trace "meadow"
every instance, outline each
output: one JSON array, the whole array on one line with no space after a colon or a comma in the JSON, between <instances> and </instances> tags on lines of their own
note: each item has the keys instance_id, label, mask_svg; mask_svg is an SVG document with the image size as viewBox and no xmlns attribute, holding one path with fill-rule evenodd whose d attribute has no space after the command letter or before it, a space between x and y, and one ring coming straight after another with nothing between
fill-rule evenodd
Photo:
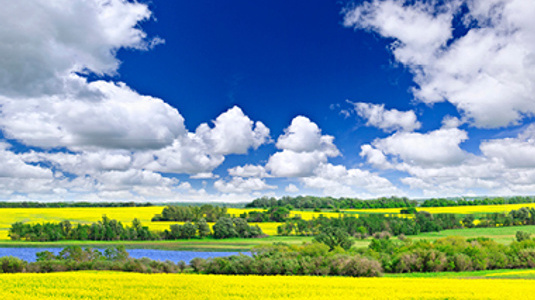
<instances>
[{"instance_id":1,"label":"meadow","mask_svg":"<svg viewBox=\"0 0 535 300\"><path fill-rule=\"evenodd\" d=\"M462 277L451 278L438 276L429 278L403 277L361 278L294 276L289 277L277 276L240 276L177 274L150 274L86 271L42 274L0 274L0 299L7 299L174 299L178 298L187 299L353 299L357 298L368 299L525 299L527 295L535 293L535 287L529 279L507 279L507 272L467 272L466 276L472 279L466 280ZM509 274L531 276L534 271L513 271Z\"/></svg>"}]
</instances>

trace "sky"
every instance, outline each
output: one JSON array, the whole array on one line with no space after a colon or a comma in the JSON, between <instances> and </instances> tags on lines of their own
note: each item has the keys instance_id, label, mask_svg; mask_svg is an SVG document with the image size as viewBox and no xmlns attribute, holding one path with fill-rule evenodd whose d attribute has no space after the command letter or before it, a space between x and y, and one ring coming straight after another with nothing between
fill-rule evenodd
<instances>
[{"instance_id":1,"label":"sky","mask_svg":"<svg viewBox=\"0 0 535 300\"><path fill-rule=\"evenodd\" d=\"M409 198L535 195L535 2L522 0L358 1L252 1L238 0L218 1L30 0L18 1L0 0L0 173L0 201L58 201L245 202L263 196L274 197L308 195L370 199L385 196L404 196Z\"/></svg>"}]
</instances>

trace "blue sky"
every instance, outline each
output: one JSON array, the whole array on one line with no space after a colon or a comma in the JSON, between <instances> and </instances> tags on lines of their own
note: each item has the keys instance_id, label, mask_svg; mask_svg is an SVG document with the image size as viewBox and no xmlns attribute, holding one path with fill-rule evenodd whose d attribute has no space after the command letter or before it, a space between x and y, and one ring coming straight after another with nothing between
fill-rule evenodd
<instances>
[{"instance_id":1,"label":"blue sky","mask_svg":"<svg viewBox=\"0 0 535 300\"><path fill-rule=\"evenodd\" d=\"M535 5L520 0L462 1L256 1L61 1L54 3L39 0L6 4L0 19L2 24L0 74L0 128L2 136L0 156L0 198L6 200L248 201L257 197L307 194L369 198L391 195L417 197L492 195L532 195L535 191L535 128L532 124L535 107L535 24L531 17L535 11ZM26 24L20 24L20 18L30 19Z\"/></svg>"}]
</instances>

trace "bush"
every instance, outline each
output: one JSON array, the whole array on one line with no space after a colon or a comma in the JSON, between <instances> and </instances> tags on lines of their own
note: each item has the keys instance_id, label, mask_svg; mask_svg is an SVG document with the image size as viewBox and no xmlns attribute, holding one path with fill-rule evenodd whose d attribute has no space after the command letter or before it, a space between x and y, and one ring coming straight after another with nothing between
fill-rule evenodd
<instances>
[{"instance_id":1,"label":"bush","mask_svg":"<svg viewBox=\"0 0 535 300\"><path fill-rule=\"evenodd\" d=\"M23 272L27 264L27 262L15 257L11 256L6 256L8 257L0 257L0 272L5 273L16 273Z\"/></svg>"},{"instance_id":2,"label":"bush","mask_svg":"<svg viewBox=\"0 0 535 300\"><path fill-rule=\"evenodd\" d=\"M516 240L519 242L521 242L525 240L529 240L531 235L530 233L522 231L517 231L516 234Z\"/></svg>"}]
</instances>

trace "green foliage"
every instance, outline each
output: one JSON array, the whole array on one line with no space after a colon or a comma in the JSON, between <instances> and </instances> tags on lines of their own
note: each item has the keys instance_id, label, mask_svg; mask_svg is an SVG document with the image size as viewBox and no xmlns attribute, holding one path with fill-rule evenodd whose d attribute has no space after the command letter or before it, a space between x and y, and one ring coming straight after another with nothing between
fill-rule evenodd
<instances>
[{"instance_id":1,"label":"green foliage","mask_svg":"<svg viewBox=\"0 0 535 300\"><path fill-rule=\"evenodd\" d=\"M347 232L339 228L331 227L325 227L320 229L320 233L315 236L314 240L325 245L329 246L331 251L335 249L335 247L340 247L346 250L350 249L353 244L353 241Z\"/></svg>"},{"instance_id":2,"label":"green foliage","mask_svg":"<svg viewBox=\"0 0 535 300\"><path fill-rule=\"evenodd\" d=\"M456 199L434 198L426 200L421 204L421 207L435 207L458 206L468 206L491 205L516 204L529 203L535 203L535 197L529 197L515 196L510 198L499 197L479 199Z\"/></svg>"},{"instance_id":3,"label":"green foliage","mask_svg":"<svg viewBox=\"0 0 535 300\"><path fill-rule=\"evenodd\" d=\"M340 209L394 208L398 208L413 207L417 206L417 202L404 197L392 197L388 198L384 197L372 200L363 200L355 198L337 198L327 197L305 196L300 196L292 197L286 196L279 199L264 197L256 199L245 206L248 208L263 208L284 207L288 207L288 205L295 209L327 209L331 210Z\"/></svg>"},{"instance_id":4,"label":"green foliage","mask_svg":"<svg viewBox=\"0 0 535 300\"><path fill-rule=\"evenodd\" d=\"M240 218L230 218L222 217L214 224L213 229L213 237L217 239L228 238L249 238L262 236L263 234L262 230L257 225L253 226L248 225L247 220Z\"/></svg>"},{"instance_id":5,"label":"green foliage","mask_svg":"<svg viewBox=\"0 0 535 300\"><path fill-rule=\"evenodd\" d=\"M204 219L209 222L214 222L220 218L227 215L227 209L224 207L213 206L208 204L205 204L201 206L182 206L172 205L166 206L163 210L161 214L155 215L152 219L152 221L168 221L191 222L195 222Z\"/></svg>"},{"instance_id":6,"label":"green foliage","mask_svg":"<svg viewBox=\"0 0 535 300\"><path fill-rule=\"evenodd\" d=\"M516 234L516 240L519 242L521 242L525 240L529 240L531 235L530 233L522 231L517 231Z\"/></svg>"}]
</instances>

